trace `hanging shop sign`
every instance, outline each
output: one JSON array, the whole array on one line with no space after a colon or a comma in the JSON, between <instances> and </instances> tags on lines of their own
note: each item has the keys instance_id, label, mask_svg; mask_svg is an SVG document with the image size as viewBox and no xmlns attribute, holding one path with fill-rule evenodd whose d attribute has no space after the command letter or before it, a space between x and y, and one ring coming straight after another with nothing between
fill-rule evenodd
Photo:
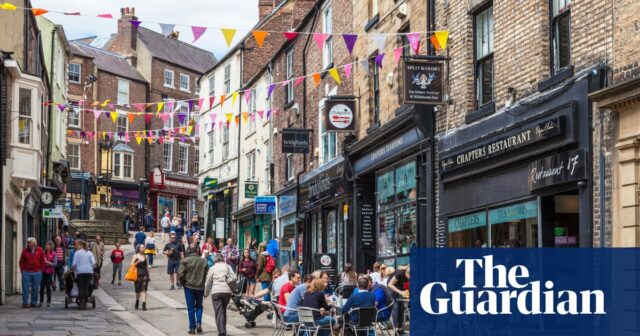
<instances>
[{"instance_id":1,"label":"hanging shop sign","mask_svg":"<svg viewBox=\"0 0 640 336\"><path fill-rule=\"evenodd\" d=\"M277 201L276 196L256 196L254 206L254 214L276 214L276 203Z\"/></svg>"},{"instance_id":2,"label":"hanging shop sign","mask_svg":"<svg viewBox=\"0 0 640 336\"><path fill-rule=\"evenodd\" d=\"M252 182L247 181L245 184L244 193L245 191L245 198L255 198L258 194L258 182Z\"/></svg>"},{"instance_id":3,"label":"hanging shop sign","mask_svg":"<svg viewBox=\"0 0 640 336\"><path fill-rule=\"evenodd\" d=\"M586 159L587 157L585 148L572 151L565 152L540 159L529 164L529 190L534 191L549 186L586 179Z\"/></svg>"},{"instance_id":4,"label":"hanging shop sign","mask_svg":"<svg viewBox=\"0 0 640 336\"><path fill-rule=\"evenodd\" d=\"M300 153L305 154L309 153L310 141L310 133L313 131L310 129L302 129L286 128L282 130L282 152L286 154L289 153Z\"/></svg>"},{"instance_id":5,"label":"hanging shop sign","mask_svg":"<svg viewBox=\"0 0 640 336\"><path fill-rule=\"evenodd\" d=\"M546 120L526 129L513 131L499 137L494 140L458 154L446 156L440 161L440 165L443 172L447 172L505 154L517 149L560 135L564 132L564 117L559 117Z\"/></svg>"},{"instance_id":6,"label":"hanging shop sign","mask_svg":"<svg viewBox=\"0 0 640 336\"><path fill-rule=\"evenodd\" d=\"M323 115L323 121L325 130L332 132L355 131L355 100L339 99L328 99L325 103L325 112Z\"/></svg>"},{"instance_id":7,"label":"hanging shop sign","mask_svg":"<svg viewBox=\"0 0 640 336\"><path fill-rule=\"evenodd\" d=\"M404 61L404 102L412 104L429 104L438 105L443 103L443 63L435 61L410 59Z\"/></svg>"},{"instance_id":8,"label":"hanging shop sign","mask_svg":"<svg viewBox=\"0 0 640 336\"><path fill-rule=\"evenodd\" d=\"M202 188L205 189L213 189L217 187L218 183L218 179L216 178L209 177L205 177L203 182L202 184Z\"/></svg>"},{"instance_id":9,"label":"hanging shop sign","mask_svg":"<svg viewBox=\"0 0 640 336\"><path fill-rule=\"evenodd\" d=\"M374 208L373 204L369 203L363 203L360 208L361 228L361 247L364 249L375 249L375 232L374 225L375 217Z\"/></svg>"}]
</instances>

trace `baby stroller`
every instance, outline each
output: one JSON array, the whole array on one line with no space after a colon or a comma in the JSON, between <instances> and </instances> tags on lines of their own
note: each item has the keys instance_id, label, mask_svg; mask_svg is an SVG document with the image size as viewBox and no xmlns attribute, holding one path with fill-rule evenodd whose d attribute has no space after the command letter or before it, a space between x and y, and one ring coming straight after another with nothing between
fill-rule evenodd
<instances>
[{"instance_id":1,"label":"baby stroller","mask_svg":"<svg viewBox=\"0 0 640 336\"><path fill-rule=\"evenodd\" d=\"M237 308L239 313L244 317L247 322L245 324L245 328L252 328L256 326L256 318L264 312L269 310L269 306L264 304L258 299L243 296L244 290L247 283L246 278L240 277L235 290L232 296L232 301Z\"/></svg>"},{"instance_id":2,"label":"baby stroller","mask_svg":"<svg viewBox=\"0 0 640 336\"><path fill-rule=\"evenodd\" d=\"M78 292L78 288L77 284L75 280L76 279L75 272L69 270L63 274L63 279L65 287L65 309L68 309L69 304L73 303L75 301L79 306ZM90 281L89 297L88 301L91 305L94 310L96 306L96 301L93 295L93 290L97 288L98 283L99 275L94 272L91 282Z\"/></svg>"}]
</instances>

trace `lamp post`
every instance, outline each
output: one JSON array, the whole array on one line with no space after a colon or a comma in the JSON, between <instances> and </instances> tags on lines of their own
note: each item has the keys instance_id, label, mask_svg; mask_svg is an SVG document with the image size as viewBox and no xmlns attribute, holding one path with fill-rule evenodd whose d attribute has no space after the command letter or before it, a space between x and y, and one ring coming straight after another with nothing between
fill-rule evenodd
<instances>
[{"instance_id":1,"label":"lamp post","mask_svg":"<svg viewBox=\"0 0 640 336\"><path fill-rule=\"evenodd\" d=\"M105 140L99 144L100 146L101 154L105 149L107 152L106 159L107 161L106 168L101 168L101 172L103 175L99 177L101 184L104 184L107 188L106 199L107 197L107 207L110 207L110 203L111 199L109 189L109 184L110 176L112 171L111 166L111 162L112 150L114 143L110 140ZM101 166L104 167L104 165Z\"/></svg>"}]
</instances>

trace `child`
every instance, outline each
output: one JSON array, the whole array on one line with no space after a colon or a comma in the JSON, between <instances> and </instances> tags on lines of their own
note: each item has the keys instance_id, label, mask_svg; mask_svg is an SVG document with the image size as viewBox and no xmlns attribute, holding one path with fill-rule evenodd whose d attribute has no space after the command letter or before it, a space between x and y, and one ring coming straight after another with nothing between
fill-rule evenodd
<instances>
[{"instance_id":1,"label":"child","mask_svg":"<svg viewBox=\"0 0 640 336\"><path fill-rule=\"evenodd\" d=\"M118 275L118 285L121 285L122 271L122 262L124 258L124 253L120 248L120 243L116 243L115 245L115 249L111 252L111 257L110 257L113 264L113 274L111 284L114 284L116 273L117 271Z\"/></svg>"}]
</instances>

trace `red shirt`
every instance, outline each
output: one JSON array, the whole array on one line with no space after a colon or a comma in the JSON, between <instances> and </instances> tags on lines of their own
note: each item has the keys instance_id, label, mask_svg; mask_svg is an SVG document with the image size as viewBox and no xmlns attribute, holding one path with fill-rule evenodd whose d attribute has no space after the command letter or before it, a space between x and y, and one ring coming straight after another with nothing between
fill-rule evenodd
<instances>
[{"instance_id":1,"label":"red shirt","mask_svg":"<svg viewBox=\"0 0 640 336\"><path fill-rule=\"evenodd\" d=\"M111 253L112 261L114 264L118 264L122 262L124 258L124 254L122 250L120 249L113 249Z\"/></svg>"},{"instance_id":2,"label":"red shirt","mask_svg":"<svg viewBox=\"0 0 640 336\"><path fill-rule=\"evenodd\" d=\"M279 305L286 307L287 303L285 297L285 293L290 293L294 290L295 286L290 283L292 282L289 281L281 287L279 295ZM286 309L282 308L281 309L281 310L284 314L285 310Z\"/></svg>"},{"instance_id":3,"label":"red shirt","mask_svg":"<svg viewBox=\"0 0 640 336\"><path fill-rule=\"evenodd\" d=\"M28 272L32 273L36 272L40 272L44 269L45 261L44 263L45 257L42 248L36 247L33 253L31 252L29 248L25 248L22 252L19 262L19 267L22 272Z\"/></svg>"},{"instance_id":4,"label":"red shirt","mask_svg":"<svg viewBox=\"0 0 640 336\"><path fill-rule=\"evenodd\" d=\"M45 260L53 264L55 260L57 254L53 251L49 251L48 253L44 251ZM44 263L42 271L46 274L52 274L54 273L54 269L53 265L49 265L45 263Z\"/></svg>"}]
</instances>

